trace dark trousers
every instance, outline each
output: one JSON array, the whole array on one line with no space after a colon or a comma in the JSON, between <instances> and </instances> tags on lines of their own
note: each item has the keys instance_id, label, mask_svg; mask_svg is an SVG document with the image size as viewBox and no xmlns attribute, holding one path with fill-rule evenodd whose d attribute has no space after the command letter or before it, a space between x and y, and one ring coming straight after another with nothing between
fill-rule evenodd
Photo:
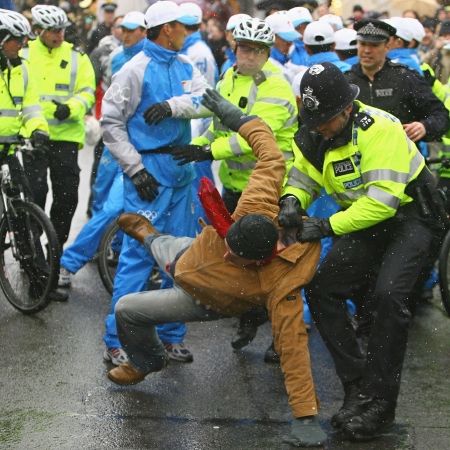
<instances>
[{"instance_id":1,"label":"dark trousers","mask_svg":"<svg viewBox=\"0 0 450 450\"><path fill-rule=\"evenodd\" d=\"M30 183L34 200L44 210L48 191L47 172L50 169L50 178L52 185L53 200L50 212L50 218L57 234L61 250L68 237L73 216L78 203L78 189L80 177L80 170L78 166L78 144L73 142L57 141L51 141L49 149L45 152L34 153L33 156L28 155L24 155L24 164L25 172Z\"/></svg>"},{"instance_id":2,"label":"dark trousers","mask_svg":"<svg viewBox=\"0 0 450 450\"><path fill-rule=\"evenodd\" d=\"M427 260L428 253L435 236L430 225L420 218L414 204L401 208L395 217L368 229L342 236L337 239L306 290L310 309L315 323L333 358L337 373L343 383L353 381L362 378L363 389L366 394L396 402L399 390L402 366L406 349L411 314L409 304L415 284ZM362 357L355 333L346 311L345 300L349 298L364 299L375 272L375 286L372 294L375 313L368 344L367 358Z\"/></svg>"}]
</instances>

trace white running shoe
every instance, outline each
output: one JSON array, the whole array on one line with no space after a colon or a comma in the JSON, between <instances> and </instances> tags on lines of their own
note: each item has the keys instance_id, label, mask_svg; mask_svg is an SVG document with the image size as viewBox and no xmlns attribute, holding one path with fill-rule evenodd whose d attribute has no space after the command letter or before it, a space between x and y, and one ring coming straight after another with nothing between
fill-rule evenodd
<instances>
[{"instance_id":1,"label":"white running shoe","mask_svg":"<svg viewBox=\"0 0 450 450\"><path fill-rule=\"evenodd\" d=\"M105 361L110 361L113 365L117 366L121 366L120 365L128 362L128 357L125 351L121 348L107 348L104 352L103 357Z\"/></svg>"},{"instance_id":2,"label":"white running shoe","mask_svg":"<svg viewBox=\"0 0 450 450\"><path fill-rule=\"evenodd\" d=\"M68 270L61 266L59 274L58 287L67 288L71 286L71 281L72 273L68 271Z\"/></svg>"}]
</instances>

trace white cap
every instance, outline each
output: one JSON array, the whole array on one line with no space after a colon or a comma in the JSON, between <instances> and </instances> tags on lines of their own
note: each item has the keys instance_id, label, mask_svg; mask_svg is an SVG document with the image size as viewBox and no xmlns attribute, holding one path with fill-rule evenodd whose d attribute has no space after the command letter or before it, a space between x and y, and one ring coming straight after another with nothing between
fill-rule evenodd
<instances>
[{"instance_id":1,"label":"white cap","mask_svg":"<svg viewBox=\"0 0 450 450\"><path fill-rule=\"evenodd\" d=\"M334 35L335 43L335 50L353 50L357 48L357 33L354 29L344 28L343 29L336 31Z\"/></svg>"},{"instance_id":2,"label":"white cap","mask_svg":"<svg viewBox=\"0 0 450 450\"><path fill-rule=\"evenodd\" d=\"M314 21L306 26L305 30L303 34L303 42L307 45L322 45L331 44L335 42L334 37L334 31L331 25L324 21Z\"/></svg>"},{"instance_id":3,"label":"white cap","mask_svg":"<svg viewBox=\"0 0 450 450\"><path fill-rule=\"evenodd\" d=\"M195 3L191 2L186 2L179 5L183 18L183 23L186 25L196 25L202 23L203 14L200 6Z\"/></svg>"},{"instance_id":4,"label":"white cap","mask_svg":"<svg viewBox=\"0 0 450 450\"><path fill-rule=\"evenodd\" d=\"M295 29L290 19L288 11L278 11L266 17L265 21L270 27L275 35L288 42L292 42L300 38L301 36Z\"/></svg>"},{"instance_id":5,"label":"white cap","mask_svg":"<svg viewBox=\"0 0 450 450\"><path fill-rule=\"evenodd\" d=\"M179 6L175 2L168 0L160 0L150 6L147 10L145 14L145 18L148 28L153 28L160 25L171 22L176 21L184 24L184 18Z\"/></svg>"},{"instance_id":6,"label":"white cap","mask_svg":"<svg viewBox=\"0 0 450 450\"><path fill-rule=\"evenodd\" d=\"M396 29L395 37L396 36L408 42L410 42L413 38L413 32L409 24L406 20L406 18L400 17L392 17L388 19L384 19L384 21Z\"/></svg>"},{"instance_id":7,"label":"white cap","mask_svg":"<svg viewBox=\"0 0 450 450\"><path fill-rule=\"evenodd\" d=\"M294 77L291 84L294 94L297 97L301 97L300 90L300 84L304 74L305 74L308 69L309 68L305 66L301 66L301 68Z\"/></svg>"},{"instance_id":8,"label":"white cap","mask_svg":"<svg viewBox=\"0 0 450 450\"><path fill-rule=\"evenodd\" d=\"M311 23L313 20L312 16L310 12L307 8L303 7L295 7L290 9L289 8L288 12L290 19L294 27L295 28L304 23Z\"/></svg>"},{"instance_id":9,"label":"white cap","mask_svg":"<svg viewBox=\"0 0 450 450\"><path fill-rule=\"evenodd\" d=\"M336 31L344 28L343 22L341 17L333 14L325 14L318 19L319 21L323 21L329 23L332 27L334 31Z\"/></svg>"},{"instance_id":10,"label":"white cap","mask_svg":"<svg viewBox=\"0 0 450 450\"><path fill-rule=\"evenodd\" d=\"M251 19L251 16L247 14L239 13L241 14L236 14L231 16L228 21L226 25L226 30L228 31L233 31L237 24L246 19Z\"/></svg>"},{"instance_id":11,"label":"white cap","mask_svg":"<svg viewBox=\"0 0 450 450\"><path fill-rule=\"evenodd\" d=\"M413 37L413 39L420 43L422 41L425 36L425 31L424 27L420 21L414 18L404 18L404 19L411 30Z\"/></svg>"},{"instance_id":12,"label":"white cap","mask_svg":"<svg viewBox=\"0 0 450 450\"><path fill-rule=\"evenodd\" d=\"M147 28L147 27L144 14L140 12L136 11L131 11L124 16L123 20L119 26L130 30L134 30L138 28L138 27Z\"/></svg>"}]
</instances>

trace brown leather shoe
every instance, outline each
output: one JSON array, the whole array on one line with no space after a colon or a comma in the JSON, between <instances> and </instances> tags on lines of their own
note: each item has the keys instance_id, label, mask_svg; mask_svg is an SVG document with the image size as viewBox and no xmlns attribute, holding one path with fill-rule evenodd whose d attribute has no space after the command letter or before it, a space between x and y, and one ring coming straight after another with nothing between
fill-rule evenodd
<instances>
[{"instance_id":1,"label":"brown leather shoe","mask_svg":"<svg viewBox=\"0 0 450 450\"><path fill-rule=\"evenodd\" d=\"M139 214L129 212L121 214L117 220L117 223L122 230L127 234L142 243L144 242L144 238L152 234L160 234L153 226L150 221L143 216Z\"/></svg>"},{"instance_id":2,"label":"brown leather shoe","mask_svg":"<svg viewBox=\"0 0 450 450\"><path fill-rule=\"evenodd\" d=\"M128 363L125 363L109 371L107 375L110 380L117 384L122 385L131 385L136 384L144 380L147 374L136 369Z\"/></svg>"}]
</instances>

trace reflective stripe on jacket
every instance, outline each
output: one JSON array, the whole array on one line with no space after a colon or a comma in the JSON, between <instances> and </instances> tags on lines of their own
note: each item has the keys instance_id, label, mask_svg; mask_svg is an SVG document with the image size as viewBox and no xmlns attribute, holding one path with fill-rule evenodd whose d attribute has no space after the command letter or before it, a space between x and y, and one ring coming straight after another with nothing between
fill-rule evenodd
<instances>
[{"instance_id":1,"label":"reflective stripe on jacket","mask_svg":"<svg viewBox=\"0 0 450 450\"><path fill-rule=\"evenodd\" d=\"M395 215L399 206L409 203L413 200L404 192L407 184L416 178L425 165L424 159L413 142L408 139L398 119L382 110L370 107L359 102L354 102L359 108L359 113L369 118L359 126L352 120L351 137L346 144L325 151L322 170L321 172L306 158L298 146L294 145L295 161L285 180L283 195L292 194L298 198L303 208L307 208L322 186L337 202L344 209L331 216L330 221L333 231L339 235L367 228Z\"/></svg>"},{"instance_id":2,"label":"reflective stripe on jacket","mask_svg":"<svg viewBox=\"0 0 450 450\"><path fill-rule=\"evenodd\" d=\"M298 113L294 94L290 85L283 76L281 70L268 60L259 73L253 77L239 74L232 68L228 69L223 78L217 85L217 89L229 102L239 106L246 114L260 117L271 129L288 165L293 159L291 144L294 134L298 127L297 117ZM214 118L213 122L203 135L193 140L193 144L202 145L211 143L211 148L215 160L222 160L219 171L219 176L225 188L240 192L245 188L256 161L248 144L242 137L223 126L218 119Z\"/></svg>"},{"instance_id":3,"label":"reflective stripe on jacket","mask_svg":"<svg viewBox=\"0 0 450 450\"><path fill-rule=\"evenodd\" d=\"M22 54L28 60L38 87L40 102L49 125L51 140L76 142L83 146L85 133L84 126L84 117L94 103L95 81L95 76L93 68L88 56L74 49L72 44L64 41L60 48L50 49L43 44L41 40L37 38L29 43L29 48L23 49ZM66 104L70 107L70 115L68 119L61 121L54 117L56 106L54 101Z\"/></svg>"},{"instance_id":4,"label":"reflective stripe on jacket","mask_svg":"<svg viewBox=\"0 0 450 450\"><path fill-rule=\"evenodd\" d=\"M5 141L9 138L14 141L19 133L25 137L30 137L32 132L38 129L48 133L48 126L39 103L38 95L34 78L30 72L28 63L23 59L21 64L11 68L7 68L1 73L0 82L0 133L1 139Z\"/></svg>"}]
</instances>

